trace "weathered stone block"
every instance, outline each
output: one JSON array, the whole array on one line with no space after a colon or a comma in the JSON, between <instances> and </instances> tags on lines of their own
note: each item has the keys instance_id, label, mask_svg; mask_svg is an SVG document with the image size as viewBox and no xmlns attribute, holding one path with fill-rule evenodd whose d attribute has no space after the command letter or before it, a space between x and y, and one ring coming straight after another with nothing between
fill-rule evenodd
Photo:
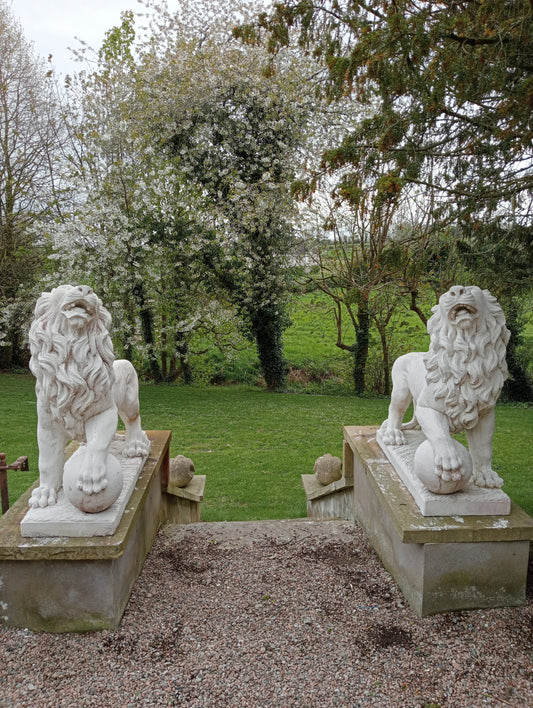
<instances>
[{"instance_id":1,"label":"weathered stone block","mask_svg":"<svg viewBox=\"0 0 533 708\"><path fill-rule=\"evenodd\" d=\"M327 485L321 484L314 474L303 474L302 481L307 500L307 516L317 520L346 519L352 521L354 517L353 512L353 483L351 479L342 478Z\"/></svg>"},{"instance_id":2,"label":"weathered stone block","mask_svg":"<svg viewBox=\"0 0 533 708\"><path fill-rule=\"evenodd\" d=\"M420 616L455 610L519 605L524 603L530 541L533 537L533 519L513 503L509 515L481 516L423 516L409 492L381 450L375 438L377 428L351 426L344 429L345 440L353 452L354 496L354 513L385 566L397 582L413 610Z\"/></svg>"},{"instance_id":3,"label":"weathered stone block","mask_svg":"<svg viewBox=\"0 0 533 708\"><path fill-rule=\"evenodd\" d=\"M183 487L172 484L172 475L170 475L166 497L166 518L168 523L183 524L201 522L201 503L203 499L206 481L206 475L195 475L187 485Z\"/></svg>"},{"instance_id":4,"label":"weathered stone block","mask_svg":"<svg viewBox=\"0 0 533 708\"><path fill-rule=\"evenodd\" d=\"M152 447L117 529L113 535L86 538L70 537L24 538L20 532L20 524L28 510L28 501L33 488L29 489L0 520L0 621L7 626L23 627L36 631L58 632L115 629L119 624L131 591L154 540L158 527L165 519L166 505L162 490L168 479L168 454L171 435L170 431L147 431Z\"/></svg>"}]
</instances>

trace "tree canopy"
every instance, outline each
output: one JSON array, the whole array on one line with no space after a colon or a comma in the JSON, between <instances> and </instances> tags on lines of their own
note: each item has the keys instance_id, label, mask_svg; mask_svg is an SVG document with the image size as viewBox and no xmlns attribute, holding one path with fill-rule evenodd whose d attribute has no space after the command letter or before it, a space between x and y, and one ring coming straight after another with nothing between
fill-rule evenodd
<instances>
[{"instance_id":1,"label":"tree canopy","mask_svg":"<svg viewBox=\"0 0 533 708\"><path fill-rule=\"evenodd\" d=\"M354 242L359 261L372 242L372 223L382 226L382 218L373 218L384 206L398 205L400 194L412 204L425 199L430 218L422 232L414 222L411 230L422 235L415 249L405 250L393 233L402 225L397 221L388 232L384 249L389 265L396 261L389 281L411 298L411 308L420 313L417 301L421 268L427 267L427 281L437 292L455 269L434 281L437 272L451 257L462 258L475 281L487 285L499 296L522 295L533 287L533 252L531 239L533 203L533 3L523 0L443 0L436 2L417 0L289 0L276 3L271 11L262 13L255 23L243 23L234 33L248 43L265 45L274 57L282 47L297 46L321 66L317 91L329 106L355 107L351 122L345 121L345 129L323 146L321 162L297 190L306 197L330 184L339 206L344 205L362 220ZM365 348L365 338L356 329L355 352ZM360 299L368 293L368 285L356 288ZM520 311L520 302L513 300L511 309ZM414 258L415 268L403 266ZM341 258L337 264L340 273L344 270ZM401 249L408 257L398 259ZM488 269L493 275L486 283Z\"/></svg>"},{"instance_id":2,"label":"tree canopy","mask_svg":"<svg viewBox=\"0 0 533 708\"><path fill-rule=\"evenodd\" d=\"M373 114L363 119L345 140L325 156L325 162L331 169L351 165L361 171L372 170L377 160L387 160L390 166L386 190L398 190L405 181L438 191L446 209L468 220L505 215L506 219L529 225L531 219L533 126L533 7L527 0L443 0L435 3L418 0L290 0L277 4L271 14L263 13L257 25L242 26L236 33L252 42L258 41L265 30L268 34L267 44L272 52L296 40L302 49L320 59L328 70L323 89L329 101L335 101L350 93L373 108Z\"/></svg>"},{"instance_id":3,"label":"tree canopy","mask_svg":"<svg viewBox=\"0 0 533 708\"><path fill-rule=\"evenodd\" d=\"M35 240L32 231L38 221L55 213L59 183L55 170L55 161L61 150L63 137L61 133L56 96L46 67L34 58L31 46L5 3L0 1L0 275L0 365L24 364L22 323L27 310L25 293L31 292L43 266L43 245Z\"/></svg>"},{"instance_id":4,"label":"tree canopy","mask_svg":"<svg viewBox=\"0 0 533 708\"><path fill-rule=\"evenodd\" d=\"M154 6L158 20L147 37L137 37L133 13L123 13L121 26L110 30L98 55L98 68L70 83L71 109L69 120L75 145L70 158L70 182L74 196L71 210L47 229L65 272L85 272L109 299L120 304L117 326L127 355L137 334L136 321L140 317L144 351L156 380L175 377L176 367L165 373L164 358L186 363L191 332L207 324L215 303L237 315L241 328L256 344L265 381L270 388L282 386L284 375L281 335L286 322L287 272L293 242L291 184L307 108L295 98L298 78L289 61L270 79L261 74L265 50L243 46L230 36L228 15L212 15L208 37L194 23L194 14L185 19Z\"/></svg>"},{"instance_id":5,"label":"tree canopy","mask_svg":"<svg viewBox=\"0 0 533 708\"><path fill-rule=\"evenodd\" d=\"M306 287L319 288L334 303L338 348L351 353L356 391L366 390L365 369L371 346L381 343L380 381L387 391L392 332L402 310L412 310L423 323L435 298L458 277L488 286L507 304L518 353L524 314L523 295L533 287L532 205L533 3L522 0L288 0L281 2L182 0L175 12L162 0L145 0L147 25L139 28L134 12L123 12L120 25L109 30L94 59L68 81L58 114L53 74L32 61L30 49L0 0L0 21L4 23L1 77L0 254L3 271L0 345L18 344L24 313L35 299L21 284L44 288L72 279L93 285L112 310L118 354L136 360L154 380L190 379L189 356L194 346L205 347L204 335L221 346L248 338L255 343L265 383L272 389L283 386L285 369L282 344L294 274L296 235L302 238Z\"/></svg>"}]
</instances>

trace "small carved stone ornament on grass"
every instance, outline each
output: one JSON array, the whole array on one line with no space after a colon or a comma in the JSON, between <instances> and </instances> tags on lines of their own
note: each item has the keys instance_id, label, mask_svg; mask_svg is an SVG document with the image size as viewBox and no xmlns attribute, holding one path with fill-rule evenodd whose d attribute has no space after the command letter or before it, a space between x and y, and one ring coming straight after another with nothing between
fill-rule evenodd
<instances>
[{"instance_id":1,"label":"small carved stone ornament on grass","mask_svg":"<svg viewBox=\"0 0 533 708\"><path fill-rule=\"evenodd\" d=\"M314 467L315 476L320 484L327 485L339 480L342 476L342 463L340 458L332 456L331 454L327 453L316 460Z\"/></svg>"},{"instance_id":2,"label":"small carved stone ornament on grass","mask_svg":"<svg viewBox=\"0 0 533 708\"><path fill-rule=\"evenodd\" d=\"M169 460L169 476L174 485L178 487L185 487L190 483L195 473L195 468L192 460L182 455L178 455L178 456Z\"/></svg>"}]
</instances>

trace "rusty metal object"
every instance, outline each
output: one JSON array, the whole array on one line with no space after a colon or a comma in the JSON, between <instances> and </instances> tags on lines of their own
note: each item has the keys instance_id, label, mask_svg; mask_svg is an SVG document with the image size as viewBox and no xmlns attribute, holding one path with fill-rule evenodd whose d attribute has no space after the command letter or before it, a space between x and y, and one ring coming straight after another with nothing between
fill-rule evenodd
<instances>
[{"instance_id":1,"label":"rusty metal object","mask_svg":"<svg viewBox=\"0 0 533 708\"><path fill-rule=\"evenodd\" d=\"M29 467L27 456L21 456L13 463L9 465L6 464L6 457L5 453L0 453L0 490L2 514L5 514L9 508L8 486L7 481L7 470L9 469L13 470L28 471Z\"/></svg>"}]
</instances>

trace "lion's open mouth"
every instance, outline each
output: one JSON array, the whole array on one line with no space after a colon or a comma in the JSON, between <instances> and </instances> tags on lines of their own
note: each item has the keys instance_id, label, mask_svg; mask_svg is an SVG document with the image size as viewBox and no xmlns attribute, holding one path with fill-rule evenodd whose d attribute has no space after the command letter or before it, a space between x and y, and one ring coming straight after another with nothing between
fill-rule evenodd
<instances>
[{"instance_id":1,"label":"lion's open mouth","mask_svg":"<svg viewBox=\"0 0 533 708\"><path fill-rule=\"evenodd\" d=\"M459 303L450 309L449 314L449 319L453 322L457 322L465 318L472 318L477 316L478 312L477 308L472 305L465 303Z\"/></svg>"},{"instance_id":2,"label":"lion's open mouth","mask_svg":"<svg viewBox=\"0 0 533 708\"><path fill-rule=\"evenodd\" d=\"M79 299L65 305L62 311L67 319L80 318L87 320L93 316L94 312L94 308L84 299Z\"/></svg>"}]
</instances>

